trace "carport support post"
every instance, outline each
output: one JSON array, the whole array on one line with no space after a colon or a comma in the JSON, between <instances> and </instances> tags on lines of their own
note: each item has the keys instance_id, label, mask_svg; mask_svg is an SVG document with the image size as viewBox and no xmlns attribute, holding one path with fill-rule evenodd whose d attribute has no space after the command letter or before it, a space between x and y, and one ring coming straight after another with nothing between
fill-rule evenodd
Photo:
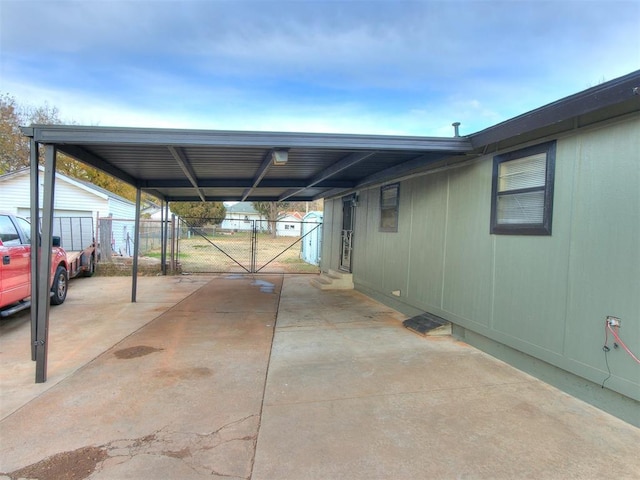
<instances>
[{"instance_id":1,"label":"carport support post","mask_svg":"<svg viewBox=\"0 0 640 480\"><path fill-rule=\"evenodd\" d=\"M167 275L167 250L169 226L169 202L165 200L164 207L165 205L164 224L164 237L163 246L164 248L162 264L162 269L163 275Z\"/></svg>"},{"instance_id":2,"label":"carport support post","mask_svg":"<svg viewBox=\"0 0 640 480\"><path fill-rule=\"evenodd\" d=\"M45 383L47 375L48 335L50 300L51 265L52 257L52 234L55 180L56 158L56 149L54 145L46 144L45 149L45 169L43 193L43 207L41 241L37 242L38 236L35 240L40 250L40 261L37 265L37 295L33 304L37 311L36 340L35 344L36 354L36 374L35 379L36 383Z\"/></svg>"},{"instance_id":3,"label":"carport support post","mask_svg":"<svg viewBox=\"0 0 640 480\"><path fill-rule=\"evenodd\" d=\"M176 232L177 232L176 227L176 219L175 214L172 214L171 219L171 247L170 251L171 267L171 273L173 276L176 272L177 267L176 254L177 243Z\"/></svg>"},{"instance_id":4,"label":"carport support post","mask_svg":"<svg viewBox=\"0 0 640 480\"><path fill-rule=\"evenodd\" d=\"M136 189L136 206L135 219L134 242L133 260L132 269L132 293L131 302L136 303L137 285L138 263L140 231L140 215L141 193L140 187Z\"/></svg>"},{"instance_id":5,"label":"carport support post","mask_svg":"<svg viewBox=\"0 0 640 480\"><path fill-rule=\"evenodd\" d=\"M30 252L31 270L31 279L38 279L39 250L37 240L39 237L39 170L38 166L39 148L39 144L31 137L30 142L30 210L31 230L30 235L32 248ZM38 302L33 300L30 311L31 319L31 353L32 361L36 361L37 320ZM31 292L32 299L37 299L37 281L32 281Z\"/></svg>"},{"instance_id":6,"label":"carport support post","mask_svg":"<svg viewBox=\"0 0 640 480\"><path fill-rule=\"evenodd\" d=\"M161 251L160 259L161 261L161 275L165 273L164 269L165 255L165 243L164 220L164 200L161 201L160 216L160 229Z\"/></svg>"},{"instance_id":7,"label":"carport support post","mask_svg":"<svg viewBox=\"0 0 640 480\"><path fill-rule=\"evenodd\" d=\"M166 226L168 219L167 214L164 207L169 204L163 200L161 204L161 271L162 275L166 275L167 271L166 267L167 247L167 230Z\"/></svg>"}]
</instances>

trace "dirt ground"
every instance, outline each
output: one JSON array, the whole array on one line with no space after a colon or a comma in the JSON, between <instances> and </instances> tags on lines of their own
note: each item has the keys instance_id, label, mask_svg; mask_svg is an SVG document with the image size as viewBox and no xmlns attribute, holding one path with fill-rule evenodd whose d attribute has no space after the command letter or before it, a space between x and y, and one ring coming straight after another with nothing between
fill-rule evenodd
<instances>
[{"instance_id":1,"label":"dirt ground","mask_svg":"<svg viewBox=\"0 0 640 480\"><path fill-rule=\"evenodd\" d=\"M255 264L260 273L319 273L319 267L307 263L300 258L301 252L301 240L297 237L274 237L270 235L259 235L257 243L257 250L252 253L249 234L239 233L234 235L221 235L209 238L195 237L188 239L181 239L179 243L178 259L182 272L205 273L219 273L238 272L250 268L252 261L252 256L255 252Z\"/></svg>"},{"instance_id":2,"label":"dirt ground","mask_svg":"<svg viewBox=\"0 0 640 480\"><path fill-rule=\"evenodd\" d=\"M300 273L319 274L319 266L307 263L301 257L301 239L297 237L274 237L270 235L260 235L256 243L256 251L252 252L250 238L247 233L238 233L205 238L197 236L180 240L175 271L180 274L199 273L248 273L254 264L257 273L286 273L291 274ZM97 264L96 274L100 276L122 276L131 275L133 258L113 255L110 262L102 261ZM148 252L139 258L138 265L139 276L159 275L161 269L160 250Z\"/></svg>"}]
</instances>

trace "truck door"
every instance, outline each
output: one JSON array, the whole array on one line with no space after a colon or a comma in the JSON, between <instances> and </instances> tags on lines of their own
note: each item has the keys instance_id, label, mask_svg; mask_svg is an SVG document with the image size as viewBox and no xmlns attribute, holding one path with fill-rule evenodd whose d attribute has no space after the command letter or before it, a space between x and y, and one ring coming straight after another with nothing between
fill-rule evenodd
<instances>
[{"instance_id":1,"label":"truck door","mask_svg":"<svg viewBox=\"0 0 640 480\"><path fill-rule=\"evenodd\" d=\"M17 227L8 215L0 215L0 306L9 305L30 296L30 250L29 239L21 235Z\"/></svg>"}]
</instances>

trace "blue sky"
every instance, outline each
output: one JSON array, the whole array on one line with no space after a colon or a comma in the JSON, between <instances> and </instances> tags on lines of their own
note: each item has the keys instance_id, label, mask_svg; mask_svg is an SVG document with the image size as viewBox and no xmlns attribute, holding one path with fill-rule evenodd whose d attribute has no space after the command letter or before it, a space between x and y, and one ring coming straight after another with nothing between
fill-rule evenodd
<instances>
[{"instance_id":1,"label":"blue sky","mask_svg":"<svg viewBox=\"0 0 640 480\"><path fill-rule=\"evenodd\" d=\"M640 0L573 1L317 1L93 0L71 1L0 0L0 92L14 96L20 104L56 106L63 120L86 125L451 136L453 121L461 122L461 135L473 133L571 94L640 69Z\"/></svg>"}]
</instances>

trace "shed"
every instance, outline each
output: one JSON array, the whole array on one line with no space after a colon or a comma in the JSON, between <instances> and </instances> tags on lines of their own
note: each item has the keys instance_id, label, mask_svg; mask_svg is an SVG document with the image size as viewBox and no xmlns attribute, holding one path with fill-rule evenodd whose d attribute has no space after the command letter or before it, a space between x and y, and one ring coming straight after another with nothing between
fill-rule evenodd
<instances>
[{"instance_id":1,"label":"shed","mask_svg":"<svg viewBox=\"0 0 640 480\"><path fill-rule=\"evenodd\" d=\"M304 216L302 220L301 229L302 242L301 249L301 258L306 262L313 265L320 265L322 246L322 232L323 212L319 211L311 211Z\"/></svg>"}]
</instances>

